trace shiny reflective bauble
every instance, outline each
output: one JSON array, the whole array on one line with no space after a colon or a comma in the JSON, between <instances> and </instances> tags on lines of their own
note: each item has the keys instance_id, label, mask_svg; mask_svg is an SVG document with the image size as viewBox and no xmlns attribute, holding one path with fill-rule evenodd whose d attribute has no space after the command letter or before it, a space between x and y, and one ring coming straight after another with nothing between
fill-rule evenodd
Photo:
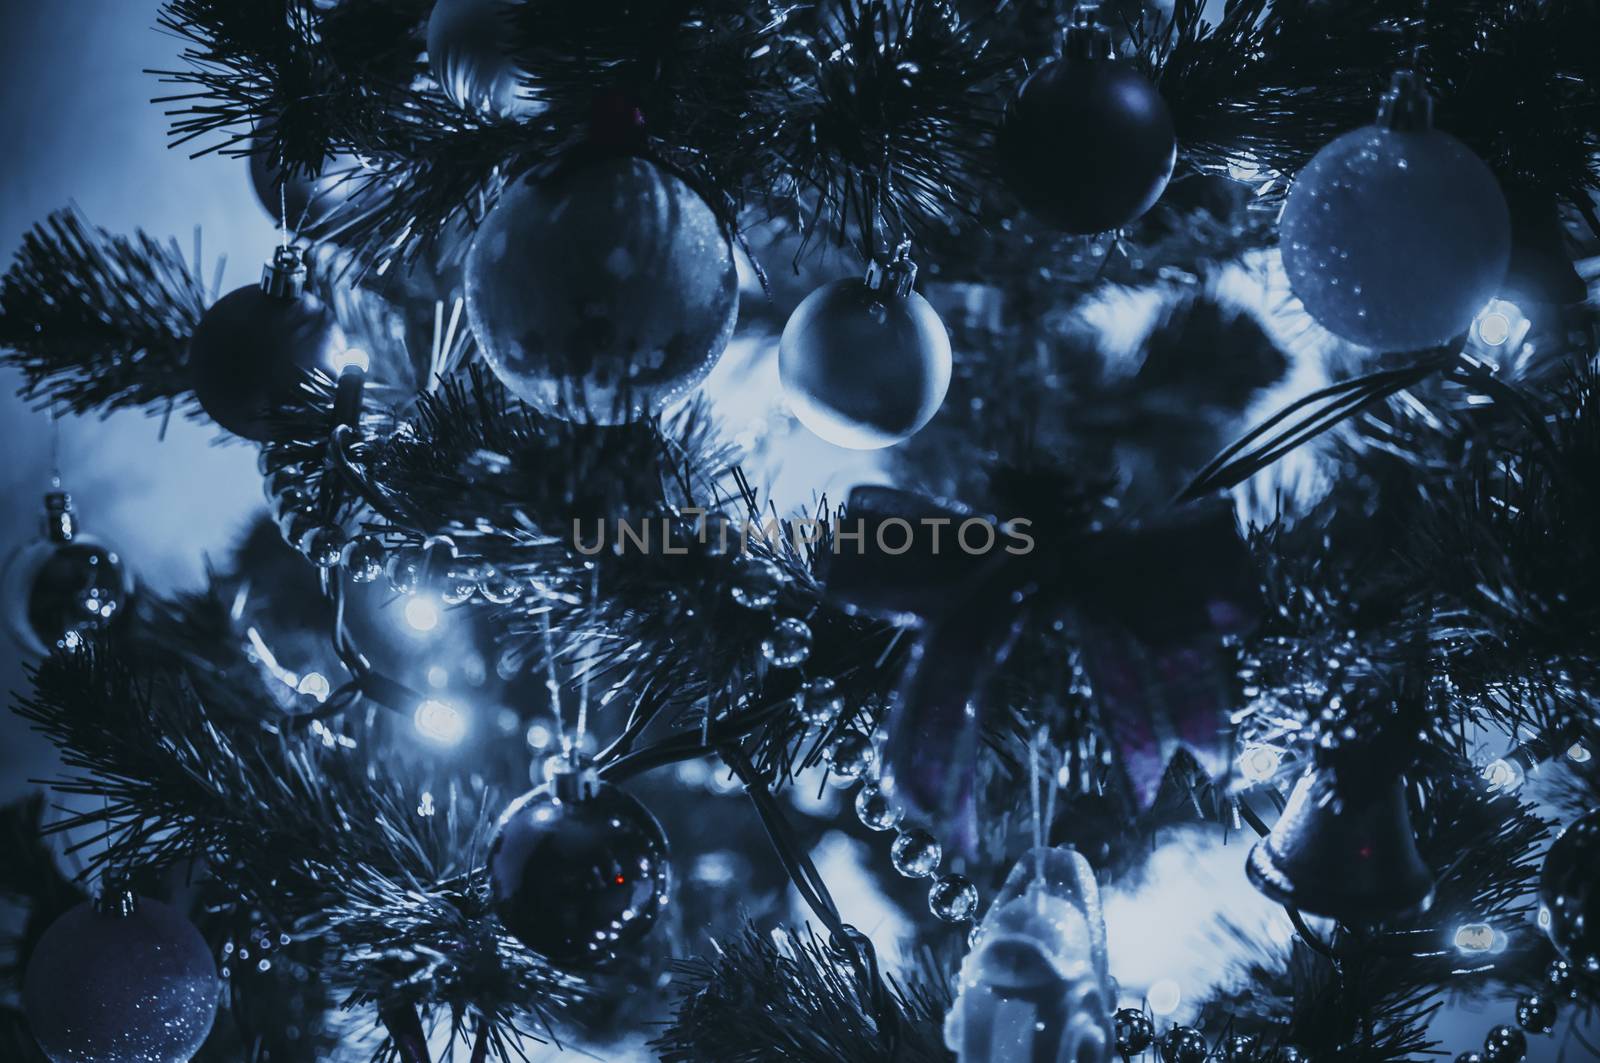
<instances>
[{"instance_id":1,"label":"shiny reflective bauble","mask_svg":"<svg viewBox=\"0 0 1600 1063\"><path fill-rule=\"evenodd\" d=\"M1455 1060L1455 1063L1484 1063L1483 1057L1479 1052L1468 1052L1459 1053Z\"/></svg>"},{"instance_id":2,"label":"shiny reflective bauble","mask_svg":"<svg viewBox=\"0 0 1600 1063\"><path fill-rule=\"evenodd\" d=\"M929 910L937 917L948 922L960 922L972 917L979 901L976 886L963 875L952 873L938 877L930 886L928 897Z\"/></svg>"},{"instance_id":3,"label":"shiny reflective bauble","mask_svg":"<svg viewBox=\"0 0 1600 1063\"><path fill-rule=\"evenodd\" d=\"M1517 1003L1516 1016L1518 1025L1528 1033L1539 1034L1549 1033L1554 1027L1557 1015L1556 1007L1552 1001L1541 994L1534 993L1522 996Z\"/></svg>"},{"instance_id":4,"label":"shiny reflective bauble","mask_svg":"<svg viewBox=\"0 0 1600 1063\"><path fill-rule=\"evenodd\" d=\"M1128 226L1152 207L1167 186L1175 166L1176 142L1171 116L1159 92L1132 64L1110 59L1067 57L1042 67L1026 81L1005 115L998 143L1001 161L1009 186L1022 204L1043 221L1067 232L1085 234Z\"/></svg>"},{"instance_id":5,"label":"shiny reflective bauble","mask_svg":"<svg viewBox=\"0 0 1600 1063\"><path fill-rule=\"evenodd\" d=\"M804 663L810 656L812 640L811 630L805 622L795 618L785 618L777 623L761 645L762 657L771 665L777 668L794 668Z\"/></svg>"},{"instance_id":6,"label":"shiny reflective bauble","mask_svg":"<svg viewBox=\"0 0 1600 1063\"><path fill-rule=\"evenodd\" d=\"M399 594L410 595L415 593L419 590L426 558L421 548L414 546L405 546L397 549L390 553L386 566L386 572L391 589Z\"/></svg>"},{"instance_id":7,"label":"shiny reflective bauble","mask_svg":"<svg viewBox=\"0 0 1600 1063\"><path fill-rule=\"evenodd\" d=\"M520 580L491 568L479 579L478 590L485 600L493 604L505 605L513 603L519 599L525 591Z\"/></svg>"},{"instance_id":8,"label":"shiny reflective bauble","mask_svg":"<svg viewBox=\"0 0 1600 1063\"><path fill-rule=\"evenodd\" d=\"M498 119L517 120L542 112L544 104L523 93L521 75L508 49L515 35L508 14L509 0L436 0L427 25L427 50L431 69L445 94L461 109Z\"/></svg>"},{"instance_id":9,"label":"shiny reflective bauble","mask_svg":"<svg viewBox=\"0 0 1600 1063\"><path fill-rule=\"evenodd\" d=\"M1114 1033L1117 1051L1126 1056L1136 1055L1145 1051L1154 1040L1154 1028L1150 1019L1142 1010L1131 1008L1118 1009L1114 1016Z\"/></svg>"},{"instance_id":10,"label":"shiny reflective bauble","mask_svg":"<svg viewBox=\"0 0 1600 1063\"><path fill-rule=\"evenodd\" d=\"M450 565L439 585L439 594L442 602L449 606L459 605L471 600L478 590L480 579L479 568L475 565Z\"/></svg>"},{"instance_id":11,"label":"shiny reflective bauble","mask_svg":"<svg viewBox=\"0 0 1600 1063\"><path fill-rule=\"evenodd\" d=\"M731 245L712 208L680 179L641 159L625 158L573 171L550 183L525 177L510 184L477 232L466 266L464 295L472 329L487 362L510 391L540 411L569 419L611 424L638 419L671 403L701 383L727 345L737 316L738 285Z\"/></svg>"},{"instance_id":12,"label":"shiny reflective bauble","mask_svg":"<svg viewBox=\"0 0 1600 1063\"><path fill-rule=\"evenodd\" d=\"M347 539L343 529L336 525L319 525L305 534L299 542L299 548L306 558L319 568L332 568L340 562Z\"/></svg>"},{"instance_id":13,"label":"shiny reflective bauble","mask_svg":"<svg viewBox=\"0 0 1600 1063\"><path fill-rule=\"evenodd\" d=\"M903 810L893 799L878 786L865 785L858 791L854 803L856 813L862 824L872 830L883 831L893 829L903 817Z\"/></svg>"},{"instance_id":14,"label":"shiny reflective bauble","mask_svg":"<svg viewBox=\"0 0 1600 1063\"><path fill-rule=\"evenodd\" d=\"M594 963L636 944L647 934L669 897L668 845L659 825L642 804L621 789L601 782L590 796L558 799L554 782L522 796L506 809L495 829L487 859L493 907L507 930L531 949L560 964Z\"/></svg>"},{"instance_id":15,"label":"shiny reflective bauble","mask_svg":"<svg viewBox=\"0 0 1600 1063\"><path fill-rule=\"evenodd\" d=\"M1222 1047L1221 1058L1225 1063L1254 1063L1258 1056L1259 1047L1256 1038L1249 1035L1239 1034L1228 1038Z\"/></svg>"},{"instance_id":16,"label":"shiny reflective bauble","mask_svg":"<svg viewBox=\"0 0 1600 1063\"><path fill-rule=\"evenodd\" d=\"M338 154L329 157L314 171L302 169L278 170L272 167L262 146L263 138L258 132L249 161L250 179L261 206L279 227L286 220L290 233L298 232L378 206L377 192L383 182L354 155Z\"/></svg>"},{"instance_id":17,"label":"shiny reflective bauble","mask_svg":"<svg viewBox=\"0 0 1600 1063\"><path fill-rule=\"evenodd\" d=\"M75 643L82 633L106 628L122 616L133 593L133 578L116 551L81 532L68 542L38 541L19 548L7 562L0 583L0 601L4 602L8 628L18 643L31 652L41 654Z\"/></svg>"},{"instance_id":18,"label":"shiny reflective bauble","mask_svg":"<svg viewBox=\"0 0 1600 1063\"><path fill-rule=\"evenodd\" d=\"M306 399L301 387L313 369L334 375L335 357L346 348L346 340L330 309L309 293L291 297L270 294L254 283L228 293L207 310L189 340L188 357L192 388L203 410L219 425L238 436L262 442L270 438L269 421L276 408Z\"/></svg>"},{"instance_id":19,"label":"shiny reflective bauble","mask_svg":"<svg viewBox=\"0 0 1600 1063\"><path fill-rule=\"evenodd\" d=\"M380 539L371 535L360 535L351 540L344 553L343 563L353 582L362 584L373 583L384 574L386 552Z\"/></svg>"},{"instance_id":20,"label":"shiny reflective bauble","mask_svg":"<svg viewBox=\"0 0 1600 1063\"><path fill-rule=\"evenodd\" d=\"M1541 922L1552 942L1578 973L1590 977L1600 976L1600 809L1589 813L1563 829L1552 844L1546 856L1540 878Z\"/></svg>"},{"instance_id":21,"label":"shiny reflective bauble","mask_svg":"<svg viewBox=\"0 0 1600 1063\"><path fill-rule=\"evenodd\" d=\"M778 346L780 377L790 409L805 427L825 441L851 449L878 449L900 443L924 426L942 405L950 380L953 362L948 334L939 316L922 296L913 290L902 296L889 289L875 290L862 279L841 279L813 291L790 316Z\"/></svg>"},{"instance_id":22,"label":"shiny reflective bauble","mask_svg":"<svg viewBox=\"0 0 1600 1063\"><path fill-rule=\"evenodd\" d=\"M1203 1034L1192 1028L1177 1026L1170 1029L1161 1039L1159 1049L1163 1063L1203 1063L1209 1053L1209 1047Z\"/></svg>"},{"instance_id":23,"label":"shiny reflective bauble","mask_svg":"<svg viewBox=\"0 0 1600 1063\"><path fill-rule=\"evenodd\" d=\"M1273 1063L1306 1063L1308 1056L1299 1048L1292 1045L1278 1047L1273 1056Z\"/></svg>"},{"instance_id":24,"label":"shiny reflective bauble","mask_svg":"<svg viewBox=\"0 0 1600 1063\"><path fill-rule=\"evenodd\" d=\"M1563 959L1556 959L1549 964L1545 973L1545 985L1548 992L1554 999L1571 999L1575 996L1577 988L1574 972L1570 963Z\"/></svg>"},{"instance_id":25,"label":"shiny reflective bauble","mask_svg":"<svg viewBox=\"0 0 1600 1063\"><path fill-rule=\"evenodd\" d=\"M826 750L826 757L833 774L845 780L857 780L868 774L876 764L876 752L869 737L856 732L848 732L835 738Z\"/></svg>"},{"instance_id":26,"label":"shiny reflective bauble","mask_svg":"<svg viewBox=\"0 0 1600 1063\"><path fill-rule=\"evenodd\" d=\"M829 677L816 677L806 682L797 696L797 705L805 721L813 726L822 727L831 724L843 710L843 697L837 693L837 684Z\"/></svg>"},{"instance_id":27,"label":"shiny reflective bauble","mask_svg":"<svg viewBox=\"0 0 1600 1063\"><path fill-rule=\"evenodd\" d=\"M1460 141L1439 130L1402 131L1370 125L1345 134L1324 147L1295 178L1280 219L1280 247L1290 286L1309 314L1328 330L1351 342L1383 351L1413 351L1441 344L1464 332L1496 292L1506 274L1510 253L1510 220L1505 199L1490 169Z\"/></svg>"},{"instance_id":28,"label":"shiny reflective bauble","mask_svg":"<svg viewBox=\"0 0 1600 1063\"><path fill-rule=\"evenodd\" d=\"M733 601L742 607L754 610L770 609L776 602L784 583L784 577L781 569L776 563L764 558L748 557L741 560L734 568L729 593Z\"/></svg>"},{"instance_id":29,"label":"shiny reflective bauble","mask_svg":"<svg viewBox=\"0 0 1600 1063\"><path fill-rule=\"evenodd\" d=\"M1497 1025L1490 1030L1485 1038L1483 1056L1486 1063L1518 1063L1525 1058L1527 1046L1526 1038L1522 1031L1509 1025Z\"/></svg>"},{"instance_id":30,"label":"shiny reflective bauble","mask_svg":"<svg viewBox=\"0 0 1600 1063\"><path fill-rule=\"evenodd\" d=\"M923 878L932 876L937 869L942 858L942 848L937 838L928 831L921 828L913 828L899 833L891 847L891 862L898 873L909 878Z\"/></svg>"},{"instance_id":31,"label":"shiny reflective bauble","mask_svg":"<svg viewBox=\"0 0 1600 1063\"><path fill-rule=\"evenodd\" d=\"M220 985L211 951L195 927L175 909L156 901L139 897L128 915L99 910L87 901L68 911L46 930L31 954L23 984L23 1004L34 1039L51 1063L180 1063L194 1057L210 1032L217 1007Z\"/></svg>"}]
</instances>

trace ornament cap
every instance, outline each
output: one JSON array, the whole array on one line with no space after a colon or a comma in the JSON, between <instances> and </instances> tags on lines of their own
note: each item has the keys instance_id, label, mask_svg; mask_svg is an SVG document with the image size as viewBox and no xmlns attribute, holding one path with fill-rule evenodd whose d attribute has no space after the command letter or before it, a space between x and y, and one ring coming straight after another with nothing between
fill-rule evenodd
<instances>
[{"instance_id":1,"label":"ornament cap","mask_svg":"<svg viewBox=\"0 0 1600 1063\"><path fill-rule=\"evenodd\" d=\"M1083 2L1074 7L1065 39L1064 52L1068 58L1080 60L1110 60L1115 58L1115 52L1109 29L1099 19L1099 2Z\"/></svg>"},{"instance_id":2,"label":"ornament cap","mask_svg":"<svg viewBox=\"0 0 1600 1063\"><path fill-rule=\"evenodd\" d=\"M572 755L564 755L552 758L546 768L551 793L557 801L574 803L592 799L599 791L600 779L597 771L589 760Z\"/></svg>"},{"instance_id":3,"label":"ornament cap","mask_svg":"<svg viewBox=\"0 0 1600 1063\"><path fill-rule=\"evenodd\" d=\"M303 257L294 247L280 246L274 253L273 260L264 267L261 283L262 290L268 294L287 299L297 298L304 292L308 278L308 269Z\"/></svg>"},{"instance_id":4,"label":"ornament cap","mask_svg":"<svg viewBox=\"0 0 1600 1063\"><path fill-rule=\"evenodd\" d=\"M64 491L51 491L45 495L45 534L49 541L56 543L70 543L76 538L77 522L70 495Z\"/></svg>"},{"instance_id":5,"label":"ornament cap","mask_svg":"<svg viewBox=\"0 0 1600 1063\"><path fill-rule=\"evenodd\" d=\"M125 886L113 885L104 889L95 901L95 911L104 916L119 918L129 918L138 912L139 904L136 894Z\"/></svg>"},{"instance_id":6,"label":"ornament cap","mask_svg":"<svg viewBox=\"0 0 1600 1063\"><path fill-rule=\"evenodd\" d=\"M1401 69L1393 73L1390 86L1380 99L1376 124L1395 131L1414 132L1432 128L1432 114L1433 102L1415 69Z\"/></svg>"},{"instance_id":7,"label":"ornament cap","mask_svg":"<svg viewBox=\"0 0 1600 1063\"><path fill-rule=\"evenodd\" d=\"M910 257L910 240L902 240L897 246L892 256L886 260L875 258L868 266L865 277L865 283L870 290L877 292L887 291L903 299L912 292L917 274L917 267Z\"/></svg>"}]
</instances>

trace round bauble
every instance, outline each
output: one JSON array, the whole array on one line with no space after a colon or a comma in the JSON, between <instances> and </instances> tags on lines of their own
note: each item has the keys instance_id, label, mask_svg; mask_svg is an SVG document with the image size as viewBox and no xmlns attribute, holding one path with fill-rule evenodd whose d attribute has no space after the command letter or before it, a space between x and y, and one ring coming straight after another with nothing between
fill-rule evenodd
<instances>
[{"instance_id":1,"label":"round bauble","mask_svg":"<svg viewBox=\"0 0 1600 1063\"><path fill-rule=\"evenodd\" d=\"M1504 195L1489 168L1458 139L1425 125L1396 128L1382 122L1346 133L1323 148L1295 178L1280 218L1280 247L1290 286L1309 314L1329 331L1353 343L1385 351L1413 351L1445 343L1465 331L1505 279L1510 253L1510 220Z\"/></svg>"},{"instance_id":2,"label":"round bauble","mask_svg":"<svg viewBox=\"0 0 1600 1063\"><path fill-rule=\"evenodd\" d=\"M870 276L867 280L841 279L822 286L803 300L786 323L779 345L780 378L791 410L806 428L827 442L850 449L877 449L898 444L922 428L938 410L947 392L953 367L949 336L939 316L921 295L889 278L881 283Z\"/></svg>"},{"instance_id":3,"label":"round bauble","mask_svg":"<svg viewBox=\"0 0 1600 1063\"><path fill-rule=\"evenodd\" d=\"M1084 15L1069 31L1063 57L1044 66L1027 79L1008 108L998 139L999 158L1010 188L1021 203L1042 220L1069 233L1088 234L1126 226L1154 206L1171 178L1177 154L1173 123L1161 95L1134 65L1113 59L1108 35Z\"/></svg>"},{"instance_id":4,"label":"round bauble","mask_svg":"<svg viewBox=\"0 0 1600 1063\"><path fill-rule=\"evenodd\" d=\"M729 239L709 206L680 179L641 158L621 158L570 172L549 183L523 178L509 186L480 228L468 258L465 279L466 304L472 328L484 356L508 390L541 411L570 419L612 424L641 418L686 393L703 379L727 345L737 316L738 280Z\"/></svg>"},{"instance_id":5,"label":"round bauble","mask_svg":"<svg viewBox=\"0 0 1600 1063\"><path fill-rule=\"evenodd\" d=\"M50 926L34 948L23 980L23 1004L33 1036L50 1063L180 1063L194 1057L211 1030L219 995L219 979L209 947L192 924L173 908L159 902L124 894L109 904L80 903Z\"/></svg>"},{"instance_id":6,"label":"round bauble","mask_svg":"<svg viewBox=\"0 0 1600 1063\"><path fill-rule=\"evenodd\" d=\"M316 368L335 376L336 358L346 347L346 339L331 310L315 297L295 288L269 290L268 281L234 290L207 310L189 341L189 361L193 390L202 408L215 422L238 436L263 442L271 438L269 424L275 409L302 399L301 385ZM280 249L278 258L268 269L269 279L296 270L299 256L292 249ZM297 267L303 284L304 266Z\"/></svg>"},{"instance_id":7,"label":"round bauble","mask_svg":"<svg viewBox=\"0 0 1600 1063\"><path fill-rule=\"evenodd\" d=\"M461 109L496 119L519 120L541 112L545 104L524 93L523 76L508 50L514 35L508 12L516 4L507 0L437 0L428 21L426 43L431 69L443 92Z\"/></svg>"},{"instance_id":8,"label":"round bauble","mask_svg":"<svg viewBox=\"0 0 1600 1063\"><path fill-rule=\"evenodd\" d=\"M644 806L620 788L597 781L590 771L558 771L550 783L522 796L506 809L495 828L487 859L493 905L506 929L531 949L560 964L594 964L635 944L646 935L668 900L670 881L667 843L659 825Z\"/></svg>"},{"instance_id":9,"label":"round bauble","mask_svg":"<svg viewBox=\"0 0 1600 1063\"><path fill-rule=\"evenodd\" d=\"M1121 1008L1114 1014L1114 1033L1117 1050L1125 1056L1137 1055L1144 1052L1154 1040L1154 1029L1152 1021L1143 1011L1133 1008Z\"/></svg>"},{"instance_id":10,"label":"round bauble","mask_svg":"<svg viewBox=\"0 0 1600 1063\"><path fill-rule=\"evenodd\" d=\"M1570 824L1557 836L1545 858L1540 880L1540 923L1556 947L1581 977L1600 977L1600 810L1596 810Z\"/></svg>"},{"instance_id":11,"label":"round bauble","mask_svg":"<svg viewBox=\"0 0 1600 1063\"><path fill-rule=\"evenodd\" d=\"M316 171L297 169L283 171L272 167L262 146L262 136L257 134L254 149L249 157L250 178L258 200L275 223L287 225L289 232L297 232L322 225L353 201L361 201L375 187L371 172L354 155L338 154L328 157Z\"/></svg>"},{"instance_id":12,"label":"round bauble","mask_svg":"<svg viewBox=\"0 0 1600 1063\"><path fill-rule=\"evenodd\" d=\"M0 583L0 596L13 637L27 650L40 654L73 645L83 633L108 627L123 615L133 592L133 577L115 550L80 531L67 493L54 491L46 496L46 536L19 548L7 562Z\"/></svg>"}]
</instances>

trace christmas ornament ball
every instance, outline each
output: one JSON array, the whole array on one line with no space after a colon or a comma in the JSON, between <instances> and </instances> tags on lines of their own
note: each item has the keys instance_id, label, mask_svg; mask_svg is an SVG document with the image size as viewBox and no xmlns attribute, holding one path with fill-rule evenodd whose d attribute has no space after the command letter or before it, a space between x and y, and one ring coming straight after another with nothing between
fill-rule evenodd
<instances>
[{"instance_id":1,"label":"christmas ornament ball","mask_svg":"<svg viewBox=\"0 0 1600 1063\"><path fill-rule=\"evenodd\" d=\"M539 113L545 105L523 92L521 74L507 46L513 34L508 13L513 4L507 0L436 0L428 21L426 39L430 67L443 92L461 109L498 119L517 120Z\"/></svg>"},{"instance_id":2,"label":"christmas ornament ball","mask_svg":"<svg viewBox=\"0 0 1600 1063\"><path fill-rule=\"evenodd\" d=\"M1203 1063L1209 1053L1209 1047L1203 1034L1195 1029L1176 1025L1164 1035L1160 1042L1159 1051L1163 1063Z\"/></svg>"},{"instance_id":3,"label":"christmas ornament ball","mask_svg":"<svg viewBox=\"0 0 1600 1063\"><path fill-rule=\"evenodd\" d=\"M113 904L80 903L51 925L35 946L24 977L23 1004L33 1036L51 1063L180 1063L194 1057L210 1032L218 1003L219 979L209 947L196 929L179 912L165 904L129 894L116 898Z\"/></svg>"},{"instance_id":4,"label":"christmas ornament ball","mask_svg":"<svg viewBox=\"0 0 1600 1063\"><path fill-rule=\"evenodd\" d=\"M849 278L829 282L806 297L787 321L779 345L779 375L792 412L808 430L829 443L850 449L873 450L898 444L917 432L933 417L945 398L952 372L951 346L945 326L928 301L910 288L909 261L899 258L865 280Z\"/></svg>"},{"instance_id":5,"label":"christmas ornament ball","mask_svg":"<svg viewBox=\"0 0 1600 1063\"><path fill-rule=\"evenodd\" d=\"M1497 1025L1490 1030L1485 1038L1483 1057L1486 1063L1519 1063L1526 1057L1527 1045L1526 1037L1520 1029L1507 1025Z\"/></svg>"},{"instance_id":6,"label":"christmas ornament ball","mask_svg":"<svg viewBox=\"0 0 1600 1063\"><path fill-rule=\"evenodd\" d=\"M667 842L657 822L640 802L619 788L600 782L587 770L558 770L548 784L526 794L507 807L496 827L487 856L493 906L506 928L529 948L560 964L596 963L642 939L668 901L670 878Z\"/></svg>"},{"instance_id":7,"label":"christmas ornament ball","mask_svg":"<svg viewBox=\"0 0 1600 1063\"><path fill-rule=\"evenodd\" d=\"M286 223L291 232L320 225L341 212L347 204L364 198L375 186L373 177L357 157L339 153L327 158L315 172L298 169L280 170L272 165L261 145L262 137L257 133L255 147L249 157L249 172L253 188L263 208L277 225Z\"/></svg>"},{"instance_id":8,"label":"christmas ornament ball","mask_svg":"<svg viewBox=\"0 0 1600 1063\"><path fill-rule=\"evenodd\" d=\"M637 419L683 395L706 376L728 343L738 311L738 283L730 242L712 209L683 180L640 158L623 158L575 170L545 183L526 177L511 184L480 227L467 260L464 292L471 326L488 363L510 391L543 412L572 419L614 424Z\"/></svg>"},{"instance_id":9,"label":"christmas ornament ball","mask_svg":"<svg viewBox=\"0 0 1600 1063\"><path fill-rule=\"evenodd\" d=\"M275 408L298 400L302 383L315 368L335 376L335 359L346 347L345 337L329 307L303 290L305 269L294 250L281 247L262 284L241 287L221 298L207 310L190 338L188 355L193 391L203 410L222 427L242 437L262 442L270 440L270 420Z\"/></svg>"},{"instance_id":10,"label":"christmas ornament ball","mask_svg":"<svg viewBox=\"0 0 1600 1063\"><path fill-rule=\"evenodd\" d=\"M7 561L0 582L0 602L4 603L8 626L17 642L30 652L42 654L71 643L75 635L109 626L123 615L133 592L133 577L115 550L79 530L69 495L56 490L46 495L45 537L20 547Z\"/></svg>"},{"instance_id":11,"label":"christmas ornament ball","mask_svg":"<svg viewBox=\"0 0 1600 1063\"><path fill-rule=\"evenodd\" d=\"M1525 1031L1536 1034L1547 1034L1553 1029L1557 1016L1556 1007L1550 999L1540 994L1530 993L1519 998L1516 1009L1517 1024Z\"/></svg>"},{"instance_id":12,"label":"christmas ornament ball","mask_svg":"<svg viewBox=\"0 0 1600 1063\"><path fill-rule=\"evenodd\" d=\"M1290 286L1309 314L1331 332L1351 342L1384 351L1412 351L1443 344L1466 330L1503 282L1510 258L1510 221L1506 201L1490 169L1459 140L1433 128L1399 129L1373 124L1344 134L1323 148L1295 178L1280 218L1280 248Z\"/></svg>"},{"instance_id":13,"label":"christmas ornament ball","mask_svg":"<svg viewBox=\"0 0 1600 1063\"><path fill-rule=\"evenodd\" d=\"M1595 810L1565 827L1552 844L1545 858L1540 880L1540 923L1556 947L1577 971L1590 977L1600 976L1600 810Z\"/></svg>"},{"instance_id":14,"label":"christmas ornament ball","mask_svg":"<svg viewBox=\"0 0 1600 1063\"><path fill-rule=\"evenodd\" d=\"M1114 1033L1117 1050L1125 1056L1137 1055L1145 1051L1154 1040L1154 1028L1151 1019L1141 1010L1134 1008L1123 1008L1116 1012L1114 1018Z\"/></svg>"},{"instance_id":15,"label":"christmas ornament ball","mask_svg":"<svg viewBox=\"0 0 1600 1063\"><path fill-rule=\"evenodd\" d=\"M1171 179L1177 155L1174 125L1161 95L1133 64L1114 60L1106 30L1081 20L1069 30L1064 57L1041 68L1025 81L1006 113L997 144L1007 183L1020 202L1042 220L1069 233L1088 234L1119 228L1136 220L1155 204Z\"/></svg>"}]
</instances>

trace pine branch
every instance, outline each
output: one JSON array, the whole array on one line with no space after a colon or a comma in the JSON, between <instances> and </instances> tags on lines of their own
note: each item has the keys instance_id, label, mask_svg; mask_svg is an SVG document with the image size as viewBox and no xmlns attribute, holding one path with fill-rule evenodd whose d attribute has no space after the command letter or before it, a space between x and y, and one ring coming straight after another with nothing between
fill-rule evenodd
<instances>
[{"instance_id":1,"label":"pine branch","mask_svg":"<svg viewBox=\"0 0 1600 1063\"><path fill-rule=\"evenodd\" d=\"M209 301L206 286L196 273L200 265L187 263L175 243L163 245L142 232L129 239L89 225L74 209L53 214L25 235L23 244L0 286L0 352L25 377L22 396L39 404L79 413L141 406L188 407L187 340Z\"/></svg>"}]
</instances>

